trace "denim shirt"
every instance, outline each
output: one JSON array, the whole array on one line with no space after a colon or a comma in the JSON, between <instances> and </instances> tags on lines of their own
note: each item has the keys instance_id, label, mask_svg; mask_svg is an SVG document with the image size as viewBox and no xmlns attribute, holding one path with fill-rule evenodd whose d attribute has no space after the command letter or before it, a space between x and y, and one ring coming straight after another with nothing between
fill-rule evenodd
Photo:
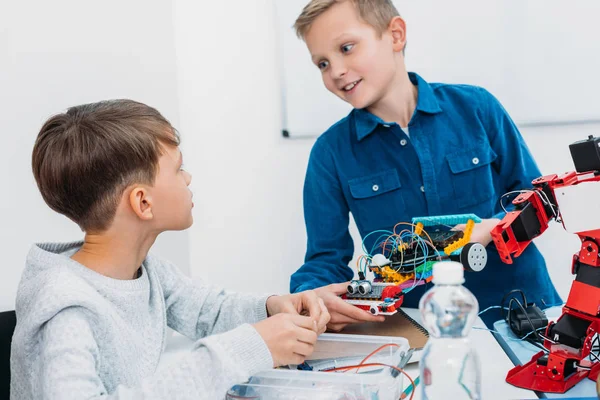
<instances>
[{"instance_id":1,"label":"denim shirt","mask_svg":"<svg viewBox=\"0 0 600 400\"><path fill-rule=\"evenodd\" d=\"M482 218L502 218L504 214L499 201L503 194L512 190L532 188L531 181L541 174L517 128L497 99L484 89L475 86L433 83L429 84L416 74L409 73L410 80L418 89L417 106L408 126L408 137L397 123L384 121L363 109L355 109L318 138L311 152L304 185L304 211L308 240L305 262L291 277L290 290L296 292L353 279L353 268L347 267L355 249L348 228L350 211L362 237L375 230L391 230L397 222L410 222L413 217L420 216L473 213ZM540 306L557 304L560 299L549 277L543 257L533 243L512 265L502 263L494 245L487 246L488 260L486 268L478 273L466 273L466 286L477 296L481 308L500 304L504 294L517 288L525 291L528 301L534 301ZM405 295L405 306L416 307L420 297L429 284ZM365 243L367 249L371 248L376 235L372 235Z\"/></svg>"}]
</instances>

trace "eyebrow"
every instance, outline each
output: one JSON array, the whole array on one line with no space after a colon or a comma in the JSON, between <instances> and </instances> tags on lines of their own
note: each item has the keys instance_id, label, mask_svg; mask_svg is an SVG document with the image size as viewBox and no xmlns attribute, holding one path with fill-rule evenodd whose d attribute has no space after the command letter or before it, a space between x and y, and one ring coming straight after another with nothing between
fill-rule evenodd
<instances>
[{"instance_id":1,"label":"eyebrow","mask_svg":"<svg viewBox=\"0 0 600 400\"><path fill-rule=\"evenodd\" d=\"M332 40L334 42L344 42L348 40L352 39L352 34L347 32L343 32ZM319 60L323 58L323 56L316 54L318 55L311 56L312 63L316 63L318 59Z\"/></svg>"}]
</instances>

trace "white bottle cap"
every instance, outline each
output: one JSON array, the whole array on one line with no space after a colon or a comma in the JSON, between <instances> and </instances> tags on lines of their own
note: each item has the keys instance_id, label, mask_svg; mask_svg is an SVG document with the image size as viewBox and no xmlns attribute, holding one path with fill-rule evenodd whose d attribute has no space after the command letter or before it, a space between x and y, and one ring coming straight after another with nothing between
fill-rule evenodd
<instances>
[{"instance_id":1,"label":"white bottle cap","mask_svg":"<svg viewBox=\"0 0 600 400\"><path fill-rule=\"evenodd\" d=\"M464 283L464 269L462 264L458 262L452 261L443 261L433 264L433 284L449 285L453 285L460 284Z\"/></svg>"}]
</instances>

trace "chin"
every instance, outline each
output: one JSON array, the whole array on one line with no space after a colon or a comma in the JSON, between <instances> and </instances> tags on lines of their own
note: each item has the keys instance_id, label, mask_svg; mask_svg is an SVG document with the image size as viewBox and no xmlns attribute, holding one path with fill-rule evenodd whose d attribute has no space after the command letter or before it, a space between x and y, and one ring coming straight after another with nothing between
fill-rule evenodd
<instances>
[{"instance_id":1,"label":"chin","mask_svg":"<svg viewBox=\"0 0 600 400\"><path fill-rule=\"evenodd\" d=\"M349 104L354 108L359 109L363 109L371 106L374 102L375 101L371 99L366 96L362 96L358 97L349 99L343 98L342 99Z\"/></svg>"},{"instance_id":2,"label":"chin","mask_svg":"<svg viewBox=\"0 0 600 400\"><path fill-rule=\"evenodd\" d=\"M184 230L190 228L193 224L193 218L191 215L188 221L184 224L185 226L180 230Z\"/></svg>"}]
</instances>

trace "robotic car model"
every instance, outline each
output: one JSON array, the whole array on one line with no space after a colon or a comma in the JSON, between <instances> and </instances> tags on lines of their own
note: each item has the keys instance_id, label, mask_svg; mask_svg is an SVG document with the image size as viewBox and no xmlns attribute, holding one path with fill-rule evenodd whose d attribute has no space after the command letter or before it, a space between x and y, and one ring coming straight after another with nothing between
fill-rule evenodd
<instances>
[{"instance_id":1,"label":"robotic car model","mask_svg":"<svg viewBox=\"0 0 600 400\"><path fill-rule=\"evenodd\" d=\"M480 243L469 243L470 237L474 224L482 220L473 214L413 218L412 223L400 223L395 226L393 232L383 231L375 231L381 235L375 242L371 252L367 252L363 245L364 254L357 260L359 279L349 282L347 293L341 296L347 302L374 314L391 315L396 313L403 301L403 295L417 286L432 281L432 263L445 260L460 261L468 271L480 271L485 267L487 260L487 252ZM460 224L467 224L464 231L451 229ZM367 268L374 276L373 280L366 279ZM399 226L411 227L396 232Z\"/></svg>"}]
</instances>

